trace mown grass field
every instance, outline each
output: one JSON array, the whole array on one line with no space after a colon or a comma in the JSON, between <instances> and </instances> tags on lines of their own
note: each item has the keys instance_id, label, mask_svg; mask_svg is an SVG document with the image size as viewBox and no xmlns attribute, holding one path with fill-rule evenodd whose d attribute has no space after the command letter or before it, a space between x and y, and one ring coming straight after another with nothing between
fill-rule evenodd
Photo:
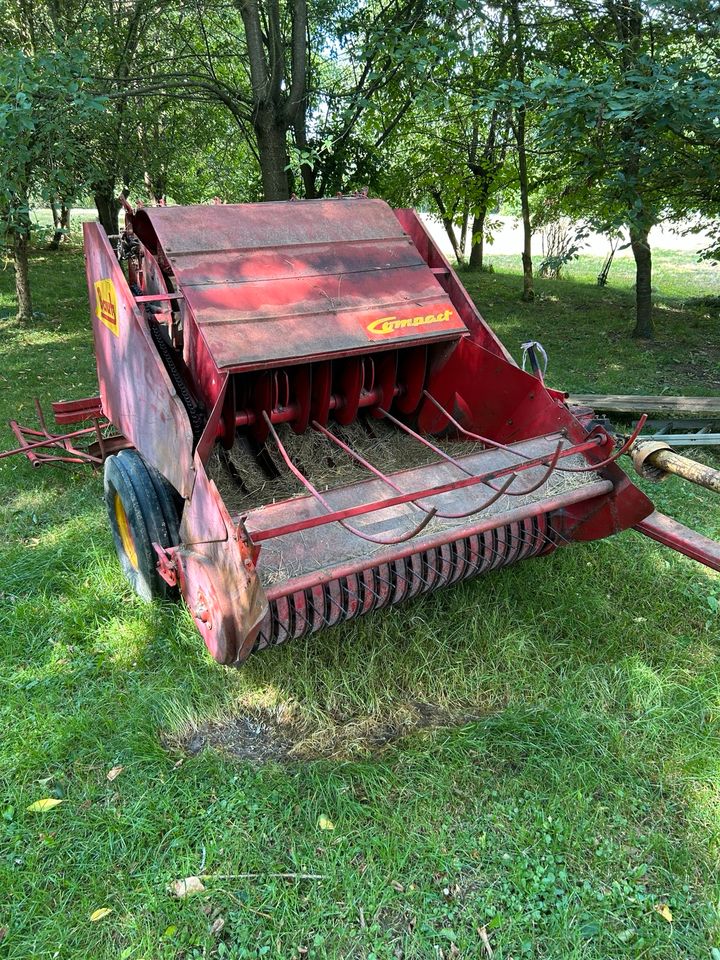
<instances>
[{"instance_id":1,"label":"mown grass field","mask_svg":"<svg viewBox=\"0 0 720 960\"><path fill-rule=\"evenodd\" d=\"M119 571L104 516L99 476L64 470L35 471L24 461L0 463L0 957L6 958L327 958L485 958L497 959L720 958L720 615L720 578L631 532L605 542L570 549L251 659L240 672L213 664L182 607L143 604L131 594ZM521 340L539 338L550 352L549 383L582 392L720 393L720 340L718 272L689 258L660 252L656 254L658 340L651 345L632 342L632 281L625 263L615 263L609 288L594 287L599 261L578 261L562 282L539 282L535 305L519 303L517 266L495 257L496 273L464 278L484 313L516 356ZM11 272L0 272L0 421L32 418L32 398L78 398L96 391L81 253L75 250L36 254L32 269L39 318L26 330L14 323ZM250 763L211 747L195 753L193 734L215 723L214 730L266 728L294 747L286 762ZM720 537L720 510L710 494L672 480L651 492L662 510ZM206 892L182 901L169 896L168 883L192 875L202 875ZM64 801L45 813L27 810L42 797ZM10 432L1 426L0 447L13 444Z\"/></svg>"}]
</instances>

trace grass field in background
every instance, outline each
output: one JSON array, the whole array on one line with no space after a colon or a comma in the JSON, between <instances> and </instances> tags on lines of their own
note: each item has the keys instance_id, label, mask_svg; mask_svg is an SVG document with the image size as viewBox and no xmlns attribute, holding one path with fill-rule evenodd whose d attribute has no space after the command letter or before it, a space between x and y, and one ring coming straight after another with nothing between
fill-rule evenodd
<instances>
[{"instance_id":1,"label":"grass field in background","mask_svg":"<svg viewBox=\"0 0 720 960\"><path fill-rule=\"evenodd\" d=\"M0 465L0 958L146 958L486 958L482 927L496 959L720 958L718 843L720 826L720 578L633 533L563 551L252 658L240 672L213 664L183 607L139 602L121 576L104 516L100 477L87 472L33 468L16 458ZM607 288L593 286L600 261L580 260L560 282L539 282L536 304L520 303L517 262L491 256L496 273L462 276L477 303L514 355L528 337L541 340L550 354L549 384L583 392L720 394L719 274L686 256L655 253L658 337L650 346L632 341L632 280L625 262L616 262ZM31 272L39 317L25 330L14 323L11 271L0 272L0 448L12 445L7 419L32 420L32 398L70 399L97 391L81 253L73 249L35 255ZM294 760L253 765L214 748L187 750L196 729L259 728L295 747ZM720 509L709 493L673 480L649 491L663 510L715 537L720 536ZM167 892L168 883L201 874L206 892L180 901ZM42 797L64 801L45 813L26 809Z\"/></svg>"}]
</instances>

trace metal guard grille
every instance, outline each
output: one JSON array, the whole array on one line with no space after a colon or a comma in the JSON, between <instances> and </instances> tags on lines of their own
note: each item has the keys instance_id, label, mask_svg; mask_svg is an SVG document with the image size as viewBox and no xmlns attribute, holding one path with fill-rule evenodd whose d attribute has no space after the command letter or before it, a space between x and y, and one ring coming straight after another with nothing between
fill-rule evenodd
<instances>
[{"instance_id":1,"label":"metal guard grille","mask_svg":"<svg viewBox=\"0 0 720 960\"><path fill-rule=\"evenodd\" d=\"M405 558L387 561L365 570L271 600L252 652L289 641L354 618L476 576L548 550L555 546L555 540L546 515L531 517L422 551Z\"/></svg>"}]
</instances>

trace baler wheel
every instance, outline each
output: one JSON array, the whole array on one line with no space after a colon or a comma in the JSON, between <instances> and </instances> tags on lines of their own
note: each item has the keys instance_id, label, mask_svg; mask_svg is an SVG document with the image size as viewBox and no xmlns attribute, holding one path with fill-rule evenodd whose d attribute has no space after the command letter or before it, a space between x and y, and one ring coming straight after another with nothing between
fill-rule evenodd
<instances>
[{"instance_id":1,"label":"baler wheel","mask_svg":"<svg viewBox=\"0 0 720 960\"><path fill-rule=\"evenodd\" d=\"M157 543L166 548L179 543L179 522L177 496L165 479L134 450L123 450L105 460L104 483L105 499L116 549L124 573L138 595L148 601L158 598L171 598L175 593L157 572L157 555L152 544Z\"/></svg>"}]
</instances>

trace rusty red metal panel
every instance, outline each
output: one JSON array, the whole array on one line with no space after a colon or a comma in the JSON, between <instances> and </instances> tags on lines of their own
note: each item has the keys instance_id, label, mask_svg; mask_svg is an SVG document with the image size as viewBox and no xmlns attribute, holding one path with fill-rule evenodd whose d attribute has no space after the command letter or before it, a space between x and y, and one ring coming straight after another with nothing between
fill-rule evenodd
<instances>
[{"instance_id":1,"label":"rusty red metal panel","mask_svg":"<svg viewBox=\"0 0 720 960\"><path fill-rule=\"evenodd\" d=\"M103 414L100 396L98 396L89 398L84 398L72 401L56 401L51 404L56 424L68 424L101 418Z\"/></svg>"},{"instance_id":2,"label":"rusty red metal panel","mask_svg":"<svg viewBox=\"0 0 720 960\"><path fill-rule=\"evenodd\" d=\"M187 414L157 353L142 313L136 306L126 280L102 227L93 222L83 224L88 287L102 409L107 417L153 466L163 473L183 497L190 497L194 480L192 457L193 438Z\"/></svg>"},{"instance_id":3,"label":"rusty red metal panel","mask_svg":"<svg viewBox=\"0 0 720 960\"><path fill-rule=\"evenodd\" d=\"M240 288L230 283L213 286L194 286L185 284L181 269L178 274L185 297L213 357L219 367L241 370L261 369L283 363L303 363L309 360L344 356L351 352L373 352L408 343L427 343L466 335L467 331L454 308L429 273L414 269L385 274L371 271L314 278L288 276L282 280L249 282Z\"/></svg>"},{"instance_id":4,"label":"rusty red metal panel","mask_svg":"<svg viewBox=\"0 0 720 960\"><path fill-rule=\"evenodd\" d=\"M467 336L467 329L456 308L391 211L382 200L350 199L219 206L154 208L139 211L132 220L142 241L166 255L188 307L215 362L221 369L250 370L340 356L353 352L374 352L409 343L427 343Z\"/></svg>"},{"instance_id":5,"label":"rusty red metal panel","mask_svg":"<svg viewBox=\"0 0 720 960\"><path fill-rule=\"evenodd\" d=\"M178 579L183 597L212 656L219 662L228 664L242 658L244 650L251 646L267 609L267 602L255 569L253 549L240 537L241 528L233 523L213 482L208 478L200 456L196 453L194 461L196 480L191 499L184 512L180 529L181 545L173 552L177 565Z\"/></svg>"},{"instance_id":6,"label":"rusty red metal panel","mask_svg":"<svg viewBox=\"0 0 720 960\"><path fill-rule=\"evenodd\" d=\"M654 511L651 515L635 525L635 529L652 539L697 561L715 570L720 571L720 543L716 542L658 511Z\"/></svg>"},{"instance_id":7,"label":"rusty red metal panel","mask_svg":"<svg viewBox=\"0 0 720 960\"><path fill-rule=\"evenodd\" d=\"M270 248L314 242L332 245L349 241L361 242L402 237L404 233L390 207L383 200L363 198L337 198L328 200L292 202L284 201L242 204L142 208L133 216L133 224L144 244L148 242L142 228L142 223L151 222L155 234L166 255L199 253L209 259L219 252Z\"/></svg>"}]
</instances>

